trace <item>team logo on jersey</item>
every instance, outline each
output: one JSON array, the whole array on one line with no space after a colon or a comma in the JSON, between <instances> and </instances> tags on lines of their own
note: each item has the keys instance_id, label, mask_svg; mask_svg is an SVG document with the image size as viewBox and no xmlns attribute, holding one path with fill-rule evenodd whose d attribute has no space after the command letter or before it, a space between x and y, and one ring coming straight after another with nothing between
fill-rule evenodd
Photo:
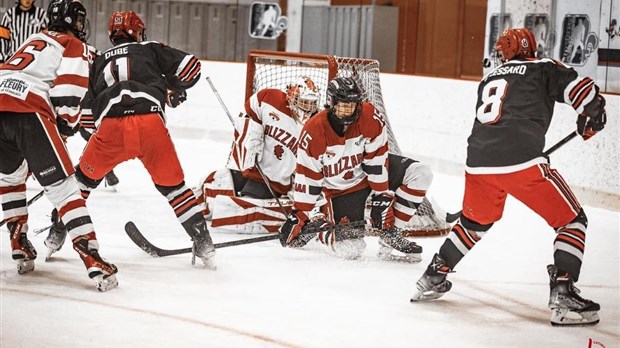
<instances>
[{"instance_id":1,"label":"team logo on jersey","mask_svg":"<svg viewBox=\"0 0 620 348\"><path fill-rule=\"evenodd\" d=\"M560 48L560 56L563 63L575 66L584 66L591 55L597 50L599 41L598 37L594 32L590 32L591 27L591 23L588 16L584 14L569 14L564 17L562 31L562 40Z\"/></svg>"},{"instance_id":2,"label":"team logo on jersey","mask_svg":"<svg viewBox=\"0 0 620 348\"><path fill-rule=\"evenodd\" d=\"M351 170L347 172L343 175L343 179L348 180L353 179L354 177L353 171Z\"/></svg>"},{"instance_id":3,"label":"team logo on jersey","mask_svg":"<svg viewBox=\"0 0 620 348\"><path fill-rule=\"evenodd\" d=\"M269 115L272 119L276 121L280 121L280 117L275 113L273 112L269 112Z\"/></svg>"},{"instance_id":4,"label":"team logo on jersey","mask_svg":"<svg viewBox=\"0 0 620 348\"><path fill-rule=\"evenodd\" d=\"M274 148L274 154L278 160L282 160L282 157L284 153L284 150L282 145L276 145Z\"/></svg>"}]
</instances>

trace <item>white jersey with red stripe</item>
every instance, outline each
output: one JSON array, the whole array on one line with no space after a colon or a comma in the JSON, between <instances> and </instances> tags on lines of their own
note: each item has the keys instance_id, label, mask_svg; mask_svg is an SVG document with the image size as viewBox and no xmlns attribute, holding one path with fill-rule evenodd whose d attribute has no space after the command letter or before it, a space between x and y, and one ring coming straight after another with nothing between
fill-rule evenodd
<instances>
[{"instance_id":1,"label":"white jersey with red stripe","mask_svg":"<svg viewBox=\"0 0 620 348\"><path fill-rule=\"evenodd\" d=\"M357 121L345 129L344 136L340 136L335 132L328 119L328 108L322 111L307 121L303 128L299 142L294 190L295 208L306 212L313 209L322 190L327 199L369 187L375 191L379 192L388 190L388 170L387 166L388 152L388 136L386 130L384 118L372 104L366 102L361 104L361 113Z\"/></svg>"},{"instance_id":2,"label":"white jersey with red stripe","mask_svg":"<svg viewBox=\"0 0 620 348\"><path fill-rule=\"evenodd\" d=\"M89 56L87 46L77 38L70 34L49 31L31 35L15 54L0 69L0 110L22 113L36 112L44 115L54 122L56 117L60 117L66 121L70 127L74 127L79 121L79 104L87 90L88 82Z\"/></svg>"},{"instance_id":3,"label":"white jersey with red stripe","mask_svg":"<svg viewBox=\"0 0 620 348\"><path fill-rule=\"evenodd\" d=\"M242 123L255 122L262 126L264 137L264 147L259 165L263 172L269 180L271 188L279 194L286 194L291 188L291 175L295 172L297 145L299 134L303 125L293 116L284 92L277 89L264 89L253 95L246 101L245 108L249 119L243 121L235 133L235 145L233 151L233 157L239 169L246 153L244 145L248 128ZM244 176L260 182L264 181L256 168L252 168L243 172Z\"/></svg>"}]
</instances>

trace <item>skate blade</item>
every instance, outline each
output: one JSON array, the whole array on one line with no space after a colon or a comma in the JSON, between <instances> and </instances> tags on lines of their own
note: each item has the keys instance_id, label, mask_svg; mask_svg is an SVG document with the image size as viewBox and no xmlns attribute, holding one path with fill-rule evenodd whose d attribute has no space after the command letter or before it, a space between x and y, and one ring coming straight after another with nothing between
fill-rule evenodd
<instances>
[{"instance_id":1,"label":"skate blade","mask_svg":"<svg viewBox=\"0 0 620 348\"><path fill-rule=\"evenodd\" d=\"M60 250L58 249L47 248L47 253L45 258L45 262L48 262L51 258L52 255L58 251Z\"/></svg>"},{"instance_id":2,"label":"skate blade","mask_svg":"<svg viewBox=\"0 0 620 348\"><path fill-rule=\"evenodd\" d=\"M551 324L553 326L590 326L598 324L600 320L599 316L597 311L581 312L582 313L571 311L565 308L558 308L552 309Z\"/></svg>"},{"instance_id":3,"label":"skate blade","mask_svg":"<svg viewBox=\"0 0 620 348\"><path fill-rule=\"evenodd\" d=\"M410 301L411 303L418 302L423 302L438 299L444 295L446 293L439 293L434 291L430 291L424 292L418 290L411 298Z\"/></svg>"},{"instance_id":4,"label":"skate blade","mask_svg":"<svg viewBox=\"0 0 620 348\"><path fill-rule=\"evenodd\" d=\"M388 254L380 252L377 255L378 258L383 261L393 262L406 263L418 263L422 261L422 259L421 254L409 254L395 255L391 253Z\"/></svg>"},{"instance_id":5,"label":"skate blade","mask_svg":"<svg viewBox=\"0 0 620 348\"><path fill-rule=\"evenodd\" d=\"M17 260L17 270L18 274L22 275L25 274L32 272L34 269L34 260Z\"/></svg>"},{"instance_id":6,"label":"skate blade","mask_svg":"<svg viewBox=\"0 0 620 348\"><path fill-rule=\"evenodd\" d=\"M105 292L115 288L118 287L118 282L115 275L111 275L107 277L104 278L103 274L98 276L91 278L94 280L96 287L99 292Z\"/></svg>"}]
</instances>

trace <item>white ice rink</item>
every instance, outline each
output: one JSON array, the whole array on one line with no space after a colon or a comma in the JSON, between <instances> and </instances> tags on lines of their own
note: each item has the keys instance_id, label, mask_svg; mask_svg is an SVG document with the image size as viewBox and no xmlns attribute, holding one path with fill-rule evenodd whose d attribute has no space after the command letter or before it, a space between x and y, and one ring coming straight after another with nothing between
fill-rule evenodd
<instances>
[{"instance_id":1,"label":"white ice rink","mask_svg":"<svg viewBox=\"0 0 620 348\"><path fill-rule=\"evenodd\" d=\"M29 237L40 254L34 273L17 275L5 230L0 239L0 347L412 347L620 347L620 254L619 249L620 213L585 206L589 221L585 256L579 285L583 296L601 304L599 325L582 328L556 328L549 325L547 264L552 262L553 231L544 221L515 200L509 199L504 216L450 275L454 289L437 302L409 304L416 282L445 238L418 239L424 250L421 264L388 263L376 260L377 238L367 237L368 248L362 261L344 261L331 254L321 244L312 244L302 250L283 249L277 240L217 250L217 272L191 267L189 254L155 259L131 243L122 226L132 219L155 245L168 249L189 247L191 243L164 198L157 192L138 160L121 164L116 171L120 180L117 193L103 187L93 192L87 203L94 221L103 256L119 266L119 287L106 293L97 292L69 241L50 263L43 261L45 233ZM230 123L204 80L190 93L188 102L169 114L171 130L189 185L194 186L202 176L225 164L232 135ZM430 194L448 211L458 211L462 196L463 178L436 173ZM234 115L241 110L243 71L214 81ZM49 225L50 204L44 197L30 207L30 230ZM84 144L79 135L68 143L76 161ZM415 140L396 132L403 151L415 146ZM249 236L213 234L215 243ZM41 190L31 179L27 195L31 197Z\"/></svg>"}]
</instances>

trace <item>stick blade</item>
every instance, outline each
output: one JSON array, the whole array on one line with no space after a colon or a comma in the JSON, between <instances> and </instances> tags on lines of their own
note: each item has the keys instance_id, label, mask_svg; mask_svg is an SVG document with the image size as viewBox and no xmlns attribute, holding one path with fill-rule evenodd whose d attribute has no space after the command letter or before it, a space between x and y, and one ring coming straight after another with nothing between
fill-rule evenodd
<instances>
[{"instance_id":1,"label":"stick blade","mask_svg":"<svg viewBox=\"0 0 620 348\"><path fill-rule=\"evenodd\" d=\"M161 257L158 252L159 248L150 243L139 230L133 221L128 221L125 226L125 232L134 243L144 251L154 257Z\"/></svg>"}]
</instances>

